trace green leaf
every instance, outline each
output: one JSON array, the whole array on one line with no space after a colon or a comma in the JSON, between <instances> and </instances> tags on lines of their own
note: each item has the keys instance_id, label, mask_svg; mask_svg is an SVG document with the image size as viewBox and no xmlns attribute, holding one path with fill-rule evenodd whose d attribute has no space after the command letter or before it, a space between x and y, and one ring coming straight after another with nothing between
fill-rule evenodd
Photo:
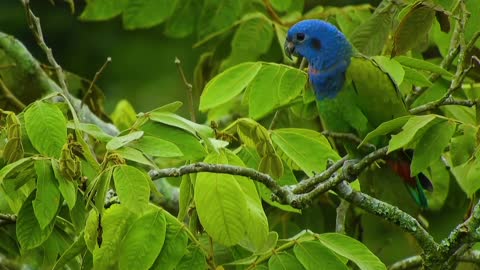
<instances>
[{"instance_id":1,"label":"green leaf","mask_svg":"<svg viewBox=\"0 0 480 270\"><path fill-rule=\"evenodd\" d=\"M25 111L25 125L27 133L31 143L39 153L51 157L59 158L63 146L67 141L67 130L65 118L59 108L55 105L40 101L37 101Z\"/></svg>"},{"instance_id":2,"label":"green leaf","mask_svg":"<svg viewBox=\"0 0 480 270\"><path fill-rule=\"evenodd\" d=\"M143 136L142 138L136 141L129 143L129 147L130 146L139 150L149 155L156 157L176 157L183 156L183 154L178 147L174 144L170 142L156 137L150 136Z\"/></svg>"},{"instance_id":3,"label":"green leaf","mask_svg":"<svg viewBox=\"0 0 480 270\"><path fill-rule=\"evenodd\" d=\"M182 258L187 251L188 237L185 231L186 229L184 225L178 220L167 212L164 212L165 218L167 223L165 240L161 251L154 264L151 269L156 270L173 270Z\"/></svg>"},{"instance_id":4,"label":"green leaf","mask_svg":"<svg viewBox=\"0 0 480 270\"><path fill-rule=\"evenodd\" d=\"M120 258L119 250L122 240L129 228L133 223L135 219L135 215L127 208L122 205L124 204L113 204L110 208L106 209L101 220L102 235L101 236L101 246L94 249L93 252L93 263L94 269L102 270L114 269L118 268L115 266Z\"/></svg>"},{"instance_id":5,"label":"green leaf","mask_svg":"<svg viewBox=\"0 0 480 270\"><path fill-rule=\"evenodd\" d=\"M114 125L120 130L124 130L129 128L135 123L136 119L137 119L135 110L131 104L125 99L121 99L116 105L114 110L110 116Z\"/></svg>"},{"instance_id":6,"label":"green leaf","mask_svg":"<svg viewBox=\"0 0 480 270\"><path fill-rule=\"evenodd\" d=\"M135 131L128 134L127 135L114 137L107 143L106 148L111 151L119 148L126 145L131 142L139 139L143 136L144 132L142 131Z\"/></svg>"},{"instance_id":7,"label":"green leaf","mask_svg":"<svg viewBox=\"0 0 480 270\"><path fill-rule=\"evenodd\" d=\"M272 112L276 109L287 104L295 98L300 96L307 82L307 74L299 69L279 64L265 64L248 86L249 96L249 115L251 118L258 119Z\"/></svg>"},{"instance_id":8,"label":"green leaf","mask_svg":"<svg viewBox=\"0 0 480 270\"><path fill-rule=\"evenodd\" d=\"M84 10L80 16L80 20L90 20L94 21L101 20L107 20L117 16L124 10L128 3L128 0L117 0L113 1L109 0L87 0L87 4Z\"/></svg>"},{"instance_id":9,"label":"green leaf","mask_svg":"<svg viewBox=\"0 0 480 270\"><path fill-rule=\"evenodd\" d=\"M449 77L453 77L453 74L437 65L427 61L415 58L413 58L405 56L399 56L394 58L394 60L398 61L401 65L416 69L427 71L434 73L435 73Z\"/></svg>"},{"instance_id":10,"label":"green leaf","mask_svg":"<svg viewBox=\"0 0 480 270\"><path fill-rule=\"evenodd\" d=\"M411 165L411 175L416 175L427 168L431 164L435 161L439 159L444 150L447 146L456 129L456 123L449 121L442 121L431 126L427 129L416 145L413 158Z\"/></svg>"},{"instance_id":11,"label":"green leaf","mask_svg":"<svg viewBox=\"0 0 480 270\"><path fill-rule=\"evenodd\" d=\"M409 115L405 116L399 117L389 121L385 122L380 125L374 130L367 134L360 145L360 146L371 140L376 137L388 134L399 129L406 124L409 119L410 119L411 115Z\"/></svg>"},{"instance_id":12,"label":"green leaf","mask_svg":"<svg viewBox=\"0 0 480 270\"><path fill-rule=\"evenodd\" d=\"M153 206L147 212L133 223L128 230L120 246L119 255L119 269L150 269L158 255L162 249L165 240L166 228L166 222L163 210Z\"/></svg>"},{"instance_id":13,"label":"green leaf","mask_svg":"<svg viewBox=\"0 0 480 270\"><path fill-rule=\"evenodd\" d=\"M210 81L207 84L201 95L200 100L199 108L201 111L205 111L223 104L229 101L241 93L243 89L245 89L256 76L259 71L262 67L262 64L258 62L250 62L237 65L226 70L216 76Z\"/></svg>"},{"instance_id":14,"label":"green leaf","mask_svg":"<svg viewBox=\"0 0 480 270\"><path fill-rule=\"evenodd\" d=\"M274 253L274 255L269 259L268 264L268 268L272 270L301 270L305 269L298 259L294 256L286 252L282 252L278 253Z\"/></svg>"},{"instance_id":15,"label":"green leaf","mask_svg":"<svg viewBox=\"0 0 480 270\"><path fill-rule=\"evenodd\" d=\"M129 209L133 212L142 212L148 206L150 193L150 187L149 183L150 179L144 172L134 167L126 165L120 165L114 168L113 176L115 184L116 191L123 206Z\"/></svg>"},{"instance_id":16,"label":"green leaf","mask_svg":"<svg viewBox=\"0 0 480 270\"><path fill-rule=\"evenodd\" d=\"M405 72L405 81L407 81L411 83L416 86L425 87L431 87L434 83L430 82L426 76L420 72L414 69L404 66L403 68Z\"/></svg>"},{"instance_id":17,"label":"green leaf","mask_svg":"<svg viewBox=\"0 0 480 270\"><path fill-rule=\"evenodd\" d=\"M54 220L47 226L43 230L40 226L35 216L35 215L32 203L34 196L33 191L28 198L24 203L21 208L18 214L16 224L16 235L19 243L22 250L28 250L39 246L46 241L52 232L55 223Z\"/></svg>"},{"instance_id":18,"label":"green leaf","mask_svg":"<svg viewBox=\"0 0 480 270\"><path fill-rule=\"evenodd\" d=\"M178 270L183 270L202 269L208 269L207 262L206 264L206 259L201 250L200 247L196 246L192 248L190 252L184 255L175 269Z\"/></svg>"},{"instance_id":19,"label":"green leaf","mask_svg":"<svg viewBox=\"0 0 480 270\"><path fill-rule=\"evenodd\" d=\"M247 224L249 215L247 205L247 199L241 187L233 175L210 173L198 173L195 186L194 198L198 215L202 225L210 236L216 241L226 246L231 246L240 242L245 234L245 224ZM222 163L221 155L213 153L206 157L204 162L214 164Z\"/></svg>"},{"instance_id":20,"label":"green leaf","mask_svg":"<svg viewBox=\"0 0 480 270\"><path fill-rule=\"evenodd\" d=\"M56 261L54 266L52 270L56 270L63 269L66 264L82 253L86 250L86 245L83 232L77 237L77 238L63 253L57 261Z\"/></svg>"},{"instance_id":21,"label":"green leaf","mask_svg":"<svg viewBox=\"0 0 480 270\"><path fill-rule=\"evenodd\" d=\"M35 198L33 202L33 207L35 215L40 225L41 229L45 229L54 219L57 213L60 201L60 195L52 169L50 160L36 160L35 163L35 168L37 175L37 187L36 194Z\"/></svg>"},{"instance_id":22,"label":"green leaf","mask_svg":"<svg viewBox=\"0 0 480 270\"><path fill-rule=\"evenodd\" d=\"M392 16L388 10L384 10L377 13L371 16L367 21L363 23L354 30L350 36L349 40L353 45L358 50L362 53L370 56L375 55L379 55L382 51L389 34Z\"/></svg>"},{"instance_id":23,"label":"green leaf","mask_svg":"<svg viewBox=\"0 0 480 270\"><path fill-rule=\"evenodd\" d=\"M128 147L124 147L114 150L114 152L119 154L124 158L128 160L132 161L149 166L154 167L156 166L153 162L146 157L145 156L142 152L134 148Z\"/></svg>"},{"instance_id":24,"label":"green leaf","mask_svg":"<svg viewBox=\"0 0 480 270\"><path fill-rule=\"evenodd\" d=\"M429 170L425 173L428 173L428 178L432 181L434 188L434 192L426 192L425 196L426 195L428 203L428 209L433 210L431 211L441 210L444 205L449 194L450 184L450 174L449 170L445 165L441 159L439 158L431 164Z\"/></svg>"},{"instance_id":25,"label":"green leaf","mask_svg":"<svg viewBox=\"0 0 480 270\"><path fill-rule=\"evenodd\" d=\"M256 61L262 55L266 53L270 49L273 36L273 28L272 23L266 16L261 16L257 17L254 17L240 24L231 42L231 53L221 64L220 70L231 67L243 62L252 61Z\"/></svg>"},{"instance_id":26,"label":"green leaf","mask_svg":"<svg viewBox=\"0 0 480 270\"><path fill-rule=\"evenodd\" d=\"M388 151L389 153L398 149L406 146L412 141L422 134L426 129L437 117L436 115L430 114L429 115L415 116L411 117L403 127L403 130L399 133L393 136L389 143L389 147Z\"/></svg>"},{"instance_id":27,"label":"green leaf","mask_svg":"<svg viewBox=\"0 0 480 270\"><path fill-rule=\"evenodd\" d=\"M204 37L209 34L217 31L227 27L233 24L237 19L241 13L243 1L231 0L225 0L220 2L216 0L205 0L201 14L199 20L197 28L198 30L199 37Z\"/></svg>"},{"instance_id":28,"label":"green leaf","mask_svg":"<svg viewBox=\"0 0 480 270\"><path fill-rule=\"evenodd\" d=\"M455 167L462 164L466 162L473 157L476 149L476 139L478 128L465 124L461 124L459 127L459 131L461 131L461 134L452 138L450 148L450 154L452 166Z\"/></svg>"},{"instance_id":29,"label":"green leaf","mask_svg":"<svg viewBox=\"0 0 480 270\"><path fill-rule=\"evenodd\" d=\"M148 28L154 26L163 22L171 16L174 10L176 5L176 1L166 0L128 0L128 3L123 13L123 23L125 28L130 30L134 29L143 28Z\"/></svg>"},{"instance_id":30,"label":"green leaf","mask_svg":"<svg viewBox=\"0 0 480 270\"><path fill-rule=\"evenodd\" d=\"M477 180L480 178L480 156L478 153L474 158L461 165L452 168L451 170L457 181L457 182L465 193L471 199L474 193L480 189L480 181Z\"/></svg>"},{"instance_id":31,"label":"green leaf","mask_svg":"<svg viewBox=\"0 0 480 270\"><path fill-rule=\"evenodd\" d=\"M319 270L326 269L324 270L337 269L348 269L333 252L318 241L304 241L298 243L294 248L294 253L296 257L302 264L307 270Z\"/></svg>"},{"instance_id":32,"label":"green leaf","mask_svg":"<svg viewBox=\"0 0 480 270\"><path fill-rule=\"evenodd\" d=\"M110 141L113 137L111 135L107 134L99 127L97 125L85 123L79 123L78 126L79 129L84 132L96 139L102 142L106 142ZM66 127L73 130L77 128L77 126L72 122L68 122Z\"/></svg>"},{"instance_id":33,"label":"green leaf","mask_svg":"<svg viewBox=\"0 0 480 270\"><path fill-rule=\"evenodd\" d=\"M52 160L52 166L54 173L55 178L57 179L58 185L59 183L58 188L62 196L65 200L70 210L72 210L75 206L76 200L77 188L76 183L70 180L66 179L64 175L61 172L59 166L58 161L54 160Z\"/></svg>"},{"instance_id":34,"label":"green leaf","mask_svg":"<svg viewBox=\"0 0 480 270\"><path fill-rule=\"evenodd\" d=\"M193 199L193 184L192 186L190 175L183 175L182 178L180 185L179 197L179 206L178 219L183 221L187 215L188 211L189 211L190 205Z\"/></svg>"},{"instance_id":35,"label":"green leaf","mask_svg":"<svg viewBox=\"0 0 480 270\"><path fill-rule=\"evenodd\" d=\"M13 178L17 178L20 171L24 170L29 167L33 164L33 160L32 157L26 157L9 164L0 169L0 185L6 179Z\"/></svg>"},{"instance_id":36,"label":"green leaf","mask_svg":"<svg viewBox=\"0 0 480 270\"><path fill-rule=\"evenodd\" d=\"M176 114L170 112L154 111L148 114L149 119L153 120L153 121L176 127L184 130L189 132L194 135L200 135L200 137L209 137L213 134L213 130L209 127L205 125L198 124L184 118Z\"/></svg>"},{"instance_id":37,"label":"green leaf","mask_svg":"<svg viewBox=\"0 0 480 270\"><path fill-rule=\"evenodd\" d=\"M177 6L173 16L166 22L164 34L168 36L174 38L181 38L185 37L189 35L194 31L197 19L197 12L200 8L200 2L195 0L177 0Z\"/></svg>"},{"instance_id":38,"label":"green leaf","mask_svg":"<svg viewBox=\"0 0 480 270\"><path fill-rule=\"evenodd\" d=\"M323 234L319 234L318 238L322 244L331 250L342 256L347 258L352 261L362 270L387 270L386 266L381 262L379 258L372 253L364 244L355 239L342 234L334 233L327 233Z\"/></svg>"},{"instance_id":39,"label":"green leaf","mask_svg":"<svg viewBox=\"0 0 480 270\"><path fill-rule=\"evenodd\" d=\"M327 139L321 134L313 130L289 128L279 129L273 130L271 134L272 140L275 144L282 152L308 175L312 177L315 172L320 172L324 170L328 159L338 160L339 158L338 154L332 149Z\"/></svg>"},{"instance_id":40,"label":"green leaf","mask_svg":"<svg viewBox=\"0 0 480 270\"><path fill-rule=\"evenodd\" d=\"M401 64L396 61L396 59L392 59L384 56L374 56L373 58L377 64L379 64L383 70L390 74L398 86L402 83L405 73L405 72Z\"/></svg>"},{"instance_id":41,"label":"green leaf","mask_svg":"<svg viewBox=\"0 0 480 270\"><path fill-rule=\"evenodd\" d=\"M184 154L183 159L186 160L198 160L202 158L207 154L205 149L199 141L199 139L193 135L180 129L166 125L149 121L140 128L147 134L174 143L181 151Z\"/></svg>"},{"instance_id":42,"label":"green leaf","mask_svg":"<svg viewBox=\"0 0 480 270\"><path fill-rule=\"evenodd\" d=\"M417 46L424 40L426 39L435 17L435 10L420 2L412 6L407 7L408 11L399 24L394 34L394 41L392 53L392 57L403 54Z\"/></svg>"},{"instance_id":43,"label":"green leaf","mask_svg":"<svg viewBox=\"0 0 480 270\"><path fill-rule=\"evenodd\" d=\"M86 245L90 252L93 252L98 246L97 242L99 230L99 215L93 208L89 213L86 222L84 232L84 238Z\"/></svg>"}]
</instances>

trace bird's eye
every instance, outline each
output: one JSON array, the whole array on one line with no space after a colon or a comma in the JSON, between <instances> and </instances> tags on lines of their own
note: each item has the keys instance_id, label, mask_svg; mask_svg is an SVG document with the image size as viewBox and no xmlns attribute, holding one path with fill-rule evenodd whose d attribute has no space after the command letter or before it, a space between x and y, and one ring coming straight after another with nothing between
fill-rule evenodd
<instances>
[{"instance_id":1,"label":"bird's eye","mask_svg":"<svg viewBox=\"0 0 480 270\"><path fill-rule=\"evenodd\" d=\"M297 33L296 35L296 39L299 41L303 41L305 37L305 34L303 33Z\"/></svg>"}]
</instances>

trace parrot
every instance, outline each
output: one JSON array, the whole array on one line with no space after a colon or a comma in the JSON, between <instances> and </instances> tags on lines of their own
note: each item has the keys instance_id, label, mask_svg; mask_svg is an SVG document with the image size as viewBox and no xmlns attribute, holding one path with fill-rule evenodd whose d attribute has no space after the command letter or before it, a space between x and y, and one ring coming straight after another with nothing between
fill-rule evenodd
<instances>
[{"instance_id":1,"label":"parrot","mask_svg":"<svg viewBox=\"0 0 480 270\"><path fill-rule=\"evenodd\" d=\"M308 19L296 23L288 30L284 47L287 56L295 55L305 58L308 62L308 69L309 81L315 94L319 115L324 129L335 132L353 133L362 138L371 131L386 121L409 114L397 85L391 76L373 59L363 55L356 51L344 34L331 23L316 19ZM410 194L421 208L428 208L428 203L424 190L433 191L433 186L429 179L422 174L412 177L410 173L409 157L411 153L403 153L396 154L395 160L387 158L387 166L402 178ZM347 143L343 146L351 156L359 156L359 150L355 145Z\"/></svg>"}]
</instances>

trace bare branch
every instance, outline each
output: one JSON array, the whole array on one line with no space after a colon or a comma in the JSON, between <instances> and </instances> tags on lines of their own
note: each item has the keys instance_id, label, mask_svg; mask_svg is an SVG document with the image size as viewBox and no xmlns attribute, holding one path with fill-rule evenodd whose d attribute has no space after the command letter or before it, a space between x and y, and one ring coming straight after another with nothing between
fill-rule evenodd
<instances>
[{"instance_id":1,"label":"bare branch","mask_svg":"<svg viewBox=\"0 0 480 270\"><path fill-rule=\"evenodd\" d=\"M84 103L85 103L88 96L92 90L93 87L99 77L107 66L111 61L111 57L107 57L106 61L104 63L99 70L95 73L94 77L90 83L89 87L84 95L84 97L82 100L80 107L83 107Z\"/></svg>"},{"instance_id":2,"label":"bare branch","mask_svg":"<svg viewBox=\"0 0 480 270\"><path fill-rule=\"evenodd\" d=\"M179 58L175 57L175 63L182 80L185 85L187 89L187 95L189 100L190 120L194 122L196 122L196 117L194 105L193 88L192 84L188 82L186 78L180 61Z\"/></svg>"},{"instance_id":3,"label":"bare branch","mask_svg":"<svg viewBox=\"0 0 480 270\"><path fill-rule=\"evenodd\" d=\"M0 79L0 88L3 93L8 100L16 107L20 110L22 110L27 106L15 96L5 84L1 78Z\"/></svg>"}]
</instances>

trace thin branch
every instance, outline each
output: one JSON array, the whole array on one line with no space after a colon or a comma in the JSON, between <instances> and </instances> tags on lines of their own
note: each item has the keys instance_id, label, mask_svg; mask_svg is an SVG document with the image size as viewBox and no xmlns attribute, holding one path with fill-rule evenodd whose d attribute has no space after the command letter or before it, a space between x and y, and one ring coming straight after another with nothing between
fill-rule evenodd
<instances>
[{"instance_id":1,"label":"thin branch","mask_svg":"<svg viewBox=\"0 0 480 270\"><path fill-rule=\"evenodd\" d=\"M95 73L94 77L90 83L89 87L83 97L80 107L84 107L83 106L85 103L88 96L92 90L94 85L98 79L101 74L102 74L104 70L111 61L111 57L107 57L106 61L104 63L99 70Z\"/></svg>"},{"instance_id":2,"label":"thin branch","mask_svg":"<svg viewBox=\"0 0 480 270\"><path fill-rule=\"evenodd\" d=\"M180 58L175 57L175 63L182 80L185 85L187 89L187 94L189 101L189 105L190 115L191 121L196 122L196 117L194 105L193 91L193 87L191 83L189 83L185 76L181 63L182 62L178 59Z\"/></svg>"},{"instance_id":3,"label":"thin branch","mask_svg":"<svg viewBox=\"0 0 480 270\"><path fill-rule=\"evenodd\" d=\"M350 208L350 203L345 200L341 200L340 204L339 205L336 209L336 232L339 233L345 234L345 225L348 212Z\"/></svg>"},{"instance_id":4,"label":"thin branch","mask_svg":"<svg viewBox=\"0 0 480 270\"><path fill-rule=\"evenodd\" d=\"M275 126L276 122L277 121L280 110L281 109L277 110L276 110L274 114L272 119L268 128L268 130L272 130Z\"/></svg>"},{"instance_id":5,"label":"thin branch","mask_svg":"<svg viewBox=\"0 0 480 270\"><path fill-rule=\"evenodd\" d=\"M405 270L415 268L417 268L421 266L423 262L422 257L418 255L414 256L412 256L397 262L391 265L388 269L391 270Z\"/></svg>"},{"instance_id":6,"label":"thin branch","mask_svg":"<svg viewBox=\"0 0 480 270\"><path fill-rule=\"evenodd\" d=\"M275 22L281 25L283 25L283 23L281 19L275 11L272 6L270 2L270 0L263 0L264 5L270 15Z\"/></svg>"},{"instance_id":7,"label":"thin branch","mask_svg":"<svg viewBox=\"0 0 480 270\"><path fill-rule=\"evenodd\" d=\"M0 88L1 90L4 94L7 99L16 107L20 110L23 110L26 106L23 102L18 99L9 89L5 84L1 78L0 79Z\"/></svg>"},{"instance_id":8,"label":"thin branch","mask_svg":"<svg viewBox=\"0 0 480 270\"><path fill-rule=\"evenodd\" d=\"M416 219L401 210L397 207L384 202L363 193L354 190L345 181L336 186L335 190L339 197L370 213L381 217L384 219L397 225L404 230L408 232L417 239L419 245L421 246L425 253L435 255L438 249L438 245L433 238L420 224Z\"/></svg>"},{"instance_id":9,"label":"thin branch","mask_svg":"<svg viewBox=\"0 0 480 270\"><path fill-rule=\"evenodd\" d=\"M329 137L336 139L347 140L351 141L358 145L360 145L361 144L363 140L354 134L352 133L340 133L326 130L322 132L323 135ZM366 143L361 146L363 147L368 147L366 148L376 149L376 146L372 144L368 143Z\"/></svg>"}]
</instances>

